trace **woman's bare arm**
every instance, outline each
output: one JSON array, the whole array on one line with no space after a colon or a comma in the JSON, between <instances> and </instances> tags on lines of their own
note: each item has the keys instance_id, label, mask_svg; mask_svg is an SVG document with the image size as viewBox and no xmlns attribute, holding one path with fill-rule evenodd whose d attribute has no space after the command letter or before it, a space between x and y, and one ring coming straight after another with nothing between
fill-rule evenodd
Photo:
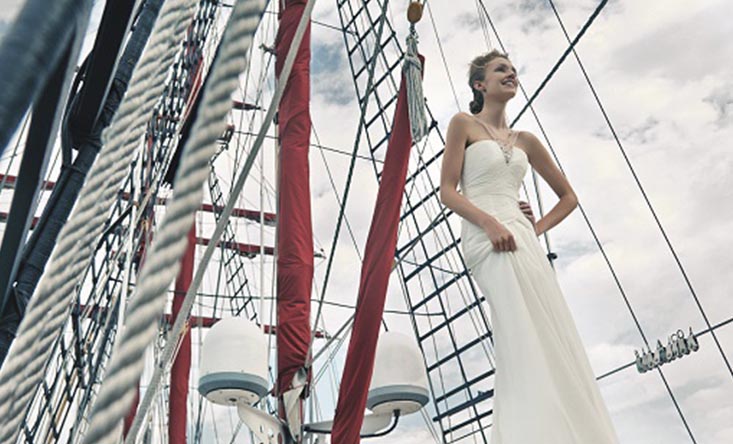
<instances>
[{"instance_id":1,"label":"woman's bare arm","mask_svg":"<svg viewBox=\"0 0 733 444\"><path fill-rule=\"evenodd\" d=\"M554 162L546 149L539 139L529 132L524 131L522 134L526 142L525 144L530 164L548 184L559 198L558 202L546 215L536 222L535 227L536 233L539 235L554 227L564 219L577 207L578 201L577 197L567 179Z\"/></svg>"},{"instance_id":2,"label":"woman's bare arm","mask_svg":"<svg viewBox=\"0 0 733 444\"><path fill-rule=\"evenodd\" d=\"M443 204L465 219L481 227L497 222L495 218L475 206L464 196L459 193L457 189L462 170L467 133L468 117L459 112L450 121L446 135L446 142L442 160L440 187L440 199Z\"/></svg>"},{"instance_id":3,"label":"woman's bare arm","mask_svg":"<svg viewBox=\"0 0 733 444\"><path fill-rule=\"evenodd\" d=\"M456 213L465 219L482 228L488 235L495 249L502 251L516 251L516 243L512 234L495 218L477 207L457 191L457 187L461 174L467 134L468 116L460 113L451 119L447 132L445 149L442 160L440 194L441 202Z\"/></svg>"}]
</instances>

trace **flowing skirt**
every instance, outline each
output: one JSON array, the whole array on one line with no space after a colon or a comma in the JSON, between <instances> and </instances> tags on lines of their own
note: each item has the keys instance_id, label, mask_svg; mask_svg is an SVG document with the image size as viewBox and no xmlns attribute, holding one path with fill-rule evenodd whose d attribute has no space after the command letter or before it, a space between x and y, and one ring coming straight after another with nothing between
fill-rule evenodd
<instances>
[{"instance_id":1,"label":"flowing skirt","mask_svg":"<svg viewBox=\"0 0 733 444\"><path fill-rule=\"evenodd\" d=\"M618 440L607 409L604 403L583 345L552 268L531 225L513 201L494 214L515 237L517 249L512 252L495 251L487 235L478 227L464 220L462 248L473 278L489 303L494 336L496 364L491 444L617 444Z\"/></svg>"}]
</instances>

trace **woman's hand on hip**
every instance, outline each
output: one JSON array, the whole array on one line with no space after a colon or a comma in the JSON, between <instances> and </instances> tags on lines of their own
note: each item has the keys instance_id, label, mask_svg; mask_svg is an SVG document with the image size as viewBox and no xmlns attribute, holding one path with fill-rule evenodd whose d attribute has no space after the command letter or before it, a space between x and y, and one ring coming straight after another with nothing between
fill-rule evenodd
<instances>
[{"instance_id":1,"label":"woman's hand on hip","mask_svg":"<svg viewBox=\"0 0 733 444\"><path fill-rule=\"evenodd\" d=\"M521 210L530 222L532 222L533 227L534 227L536 223L530 204L524 201L519 201L519 206Z\"/></svg>"}]
</instances>

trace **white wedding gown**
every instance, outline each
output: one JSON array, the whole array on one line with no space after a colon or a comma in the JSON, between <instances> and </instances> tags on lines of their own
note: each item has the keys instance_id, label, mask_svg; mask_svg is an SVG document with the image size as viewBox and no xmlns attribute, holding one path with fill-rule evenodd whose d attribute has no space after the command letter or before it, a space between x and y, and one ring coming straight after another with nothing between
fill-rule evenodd
<instances>
[{"instance_id":1,"label":"white wedding gown","mask_svg":"<svg viewBox=\"0 0 733 444\"><path fill-rule=\"evenodd\" d=\"M514 235L517 250L509 252L494 251L491 241L482 229L466 220L462 221L462 248L467 266L489 304L493 328L496 365L491 444L617 444L618 440L579 335L552 268L529 221L518 206L518 192L529 164L526 154L522 149L514 147L508 164L498 143L493 140L480 140L466 147L461 183L462 193L475 205L499 220Z\"/></svg>"}]
</instances>

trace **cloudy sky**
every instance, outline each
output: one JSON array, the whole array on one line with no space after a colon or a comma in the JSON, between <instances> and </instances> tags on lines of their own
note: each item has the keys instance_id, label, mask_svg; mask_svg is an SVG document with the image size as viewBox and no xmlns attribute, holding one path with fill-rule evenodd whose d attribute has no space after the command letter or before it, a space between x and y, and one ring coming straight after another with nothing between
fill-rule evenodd
<instances>
[{"instance_id":1,"label":"cloudy sky","mask_svg":"<svg viewBox=\"0 0 733 444\"><path fill-rule=\"evenodd\" d=\"M641 2L628 0L609 2L578 45L577 54L603 108L602 112L577 60L571 54L515 128L532 132L556 153L648 339L655 342L681 328L701 331L706 325L689 289L691 285L712 325L732 318L733 256L729 254L733 213L733 157L728 140L733 136L733 26L729 20L730 6L724 0L691 2L679 0ZM503 43L519 73L519 79L528 96L533 93L569 45L548 2L537 0L484 2L498 34L485 30L479 0L433 1L419 25L420 51L426 56L425 94L442 132L453 113L467 111L471 95L466 83L467 65L473 57ZM577 210L549 233L559 280L597 376L630 362L643 343L621 294L581 212ZM709 333L700 338L701 351L661 367L697 444L715 444L733 441L733 381ZM312 120L321 145L351 152L360 114L341 32L319 25L312 26ZM622 443L693 443L657 372L639 374L631 367L599 382ZM328 301L353 305L358 287L360 256L363 252L377 186L371 161L358 159L346 214L355 240L342 228L327 294ZM328 173L341 196L350 158L332 151L313 150L310 160L315 248L330 252L338 205ZM597 6L597 1L560 1L554 2L568 34L573 38ZM431 434L420 416L406 417L396 431L374 443L432 443ZM685 281L624 158L625 153L685 271L690 284ZM319 23L340 26L335 1L319 1L313 16ZM352 312L348 308L325 306L323 327L333 333ZM405 2L391 2L388 15L402 43L406 34ZM407 307L398 281L392 278L386 308L399 313ZM389 329L413 334L407 315L390 313L384 317ZM0 33L6 27L20 1L1 0ZM733 348L733 324L715 331L729 359ZM249 182L241 205L259 207L258 179ZM507 109L510 123L527 101L520 91ZM327 261L317 259L314 294L319 297ZM327 418L334 401L334 392L325 386L319 400ZM557 202L550 188L539 186L545 210ZM265 175L274 171L272 145L264 148ZM239 227L248 242L260 237L258 227ZM528 198L538 212L536 194L527 175ZM337 355L333 379L338 379L345 347ZM211 221L201 216L201 236L211 229ZM263 41L271 45L271 28L261 31ZM423 156L442 148L432 140ZM252 274L259 273L259 262L251 264ZM365 143L358 153L368 157ZM272 233L265 233L265 243L271 242Z\"/></svg>"},{"instance_id":2,"label":"cloudy sky","mask_svg":"<svg viewBox=\"0 0 733 444\"><path fill-rule=\"evenodd\" d=\"M628 159L664 229L711 324L727 320L733 313L730 289L732 205L730 137L733 124L731 87L733 26L724 18L729 6L722 1L684 2L650 2L610 1L576 48L578 56ZM706 327L681 272L665 242L575 58L570 55L533 105L536 118L527 111L514 128L533 132L556 153L612 265L648 339L655 342L680 328L698 330ZM473 57L502 42L519 72L519 79L528 95L532 94L569 45L548 1L484 2L499 35L484 36L478 2L465 0L457 2L429 1L430 11L418 25L421 52L426 56L425 94L443 132L455 111L467 111L471 95L466 83L467 64ZM598 376L631 361L643 342L607 266L579 210L550 232L560 283ZM701 338L701 351L662 368L697 443L721 443L733 440L733 380L709 334ZM622 443L686 443L691 441L658 373L638 374L633 367L603 380L600 384ZM340 33L316 26L313 31L313 122L323 144L351 149L359 114ZM336 208L333 196L316 192L330 189L319 156L311 156L315 230L319 239L328 247ZM347 208L359 245L363 245L371 208L361 196L373 196L374 176L370 162L357 163L358 198L354 193ZM573 38L599 4L594 1L560 1L555 4L567 32ZM428 442L431 438L421 420L410 418L394 433L378 442L393 443ZM404 2L393 2L390 15L402 41L405 35ZM343 235L337 261L349 268L358 265L358 258L348 251L351 240ZM339 24L339 17L331 4L318 3L315 16L321 22ZM337 184L344 184L347 160L332 154L328 159ZM397 281L392 281L387 306L399 310L406 306ZM333 276L328 288L352 287L357 277L349 272ZM733 347L733 328L729 324L716 332L727 355ZM393 315L386 318L392 329L411 331L405 317ZM526 101L520 92L507 108L510 122ZM540 187L545 209L557 202L550 189ZM529 197L537 212L536 199L531 190ZM342 300L353 302L353 292Z\"/></svg>"}]
</instances>

